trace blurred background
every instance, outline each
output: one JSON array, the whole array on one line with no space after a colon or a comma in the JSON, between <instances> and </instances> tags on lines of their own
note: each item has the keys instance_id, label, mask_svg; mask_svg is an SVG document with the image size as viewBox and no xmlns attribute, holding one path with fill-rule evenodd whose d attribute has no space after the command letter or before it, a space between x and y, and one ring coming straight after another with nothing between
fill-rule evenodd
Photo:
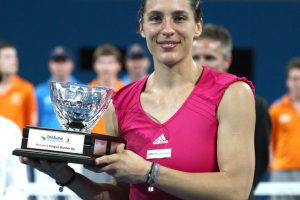
<instances>
[{"instance_id":1,"label":"blurred background","mask_svg":"<svg viewBox=\"0 0 300 200\"><path fill-rule=\"evenodd\" d=\"M44 1L28 0L23 1L15 0L0 0L0 39L11 41L17 46L20 62L20 75L36 85L49 77L49 73L46 69L50 50L57 45L62 45L69 49L76 63L75 76L84 82L89 81L94 75L89 59L89 49L93 50L98 44L111 43L122 49L135 42L141 43L145 45L145 41L137 34L138 26L138 0L58 0ZM300 28L298 19L300 19L300 1L281 0L206 0L203 7L204 21L223 25L231 32L234 45L234 62L243 62L243 66L247 76L255 83L257 93L266 98L270 103L286 91L284 74L286 65L290 58L300 55Z\"/></svg>"},{"instance_id":2,"label":"blurred background","mask_svg":"<svg viewBox=\"0 0 300 200\"><path fill-rule=\"evenodd\" d=\"M18 53L19 63L18 75L36 86L51 77L48 67L49 61L55 53L51 51L58 46L63 46L67 51L65 59L72 58L75 65L73 76L82 83L88 83L93 84L92 80L97 76L94 65L96 61L94 51L99 45L112 44L121 51L121 70L115 70L120 80L125 80L127 71L125 67L129 46L136 43L147 49L145 41L138 33L138 16L139 0L10 0L0 0L0 41L9 41L15 45ZM231 34L233 45L233 60L229 72L240 76L244 76L253 81L258 95L266 99L269 106L287 92L286 83L286 66L291 58L300 56L300 1L296 0L203 0L203 17L204 23L213 23L226 27ZM255 199L265 199L265 195L276 189L273 184L271 188L266 185L260 192L260 196ZM39 189L36 185L28 190L35 190L29 199L47 199L47 197L39 198ZM29 182L35 182L40 175L36 175L31 169L27 169ZM138 47L138 56L145 57L145 53L150 57L149 53ZM67 197L60 197L56 194L48 199L67 199ZM110 177L100 177L101 181L110 182ZM129 57L135 58L134 47ZM268 172L261 180L268 181ZM149 72L154 68L151 59ZM287 188L285 192L289 193L292 189ZM279 189L284 191L284 186ZM69 193L73 199L77 199ZM113 54L117 60L119 58ZM299 183L296 187L300 188Z\"/></svg>"}]
</instances>

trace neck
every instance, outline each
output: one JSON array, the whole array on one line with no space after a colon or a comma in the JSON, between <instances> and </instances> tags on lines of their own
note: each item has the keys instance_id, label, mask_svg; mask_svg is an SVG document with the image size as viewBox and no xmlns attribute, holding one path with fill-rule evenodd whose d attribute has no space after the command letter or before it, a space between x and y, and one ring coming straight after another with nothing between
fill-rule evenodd
<instances>
[{"instance_id":1,"label":"neck","mask_svg":"<svg viewBox=\"0 0 300 200\"><path fill-rule=\"evenodd\" d=\"M131 81L133 81L131 82L137 81L147 76L147 73L132 73L129 75Z\"/></svg>"},{"instance_id":2,"label":"neck","mask_svg":"<svg viewBox=\"0 0 300 200\"><path fill-rule=\"evenodd\" d=\"M0 94L4 94L5 93L9 90L12 85L13 75L5 75L1 74L0 77L1 75L0 80Z\"/></svg>"},{"instance_id":3,"label":"neck","mask_svg":"<svg viewBox=\"0 0 300 200\"><path fill-rule=\"evenodd\" d=\"M117 82L117 78L115 77L108 77L98 76L97 79L99 85L102 86L103 86L111 88L115 88Z\"/></svg>"},{"instance_id":4,"label":"neck","mask_svg":"<svg viewBox=\"0 0 300 200\"><path fill-rule=\"evenodd\" d=\"M6 86L11 84L12 83L13 75L3 74L1 74L0 83L1 86Z\"/></svg>"},{"instance_id":5,"label":"neck","mask_svg":"<svg viewBox=\"0 0 300 200\"><path fill-rule=\"evenodd\" d=\"M70 79L69 75L68 77L57 77L53 76L52 79L53 80L57 82L68 82Z\"/></svg>"},{"instance_id":6,"label":"neck","mask_svg":"<svg viewBox=\"0 0 300 200\"><path fill-rule=\"evenodd\" d=\"M290 96L291 100L295 103L300 103L300 96L298 95L294 95L290 94Z\"/></svg>"},{"instance_id":7,"label":"neck","mask_svg":"<svg viewBox=\"0 0 300 200\"><path fill-rule=\"evenodd\" d=\"M202 72L202 66L197 66L193 60L187 56L187 58L185 59L173 66L168 66L158 62L157 60L154 60L154 72L152 76L153 82L152 80L153 85L151 85L151 86L164 90L169 90L173 88L176 88L184 83L190 83L194 85L197 81L199 79L200 75Z\"/></svg>"}]
</instances>

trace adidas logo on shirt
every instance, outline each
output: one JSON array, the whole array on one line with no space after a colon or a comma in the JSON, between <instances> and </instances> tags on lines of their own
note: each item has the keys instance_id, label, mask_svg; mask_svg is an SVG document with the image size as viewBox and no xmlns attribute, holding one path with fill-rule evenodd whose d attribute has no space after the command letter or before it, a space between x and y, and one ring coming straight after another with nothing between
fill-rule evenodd
<instances>
[{"instance_id":1,"label":"adidas logo on shirt","mask_svg":"<svg viewBox=\"0 0 300 200\"><path fill-rule=\"evenodd\" d=\"M168 142L169 141L165 138L164 134L162 134L152 143L155 144L167 144Z\"/></svg>"}]
</instances>

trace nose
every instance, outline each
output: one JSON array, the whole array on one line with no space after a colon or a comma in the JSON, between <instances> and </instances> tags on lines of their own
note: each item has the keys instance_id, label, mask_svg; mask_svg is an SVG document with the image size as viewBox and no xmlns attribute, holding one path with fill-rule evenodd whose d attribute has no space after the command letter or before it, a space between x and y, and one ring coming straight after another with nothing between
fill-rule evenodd
<instances>
[{"instance_id":1,"label":"nose","mask_svg":"<svg viewBox=\"0 0 300 200\"><path fill-rule=\"evenodd\" d=\"M173 27L172 20L167 18L167 19L164 20L162 31L162 35L166 37L170 37L174 35L175 32Z\"/></svg>"}]
</instances>

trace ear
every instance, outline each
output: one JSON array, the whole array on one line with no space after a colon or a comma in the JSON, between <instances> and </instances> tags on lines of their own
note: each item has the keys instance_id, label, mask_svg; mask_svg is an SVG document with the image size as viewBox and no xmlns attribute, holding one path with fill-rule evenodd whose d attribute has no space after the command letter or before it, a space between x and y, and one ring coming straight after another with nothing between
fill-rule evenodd
<instances>
[{"instance_id":1,"label":"ear","mask_svg":"<svg viewBox=\"0 0 300 200\"><path fill-rule=\"evenodd\" d=\"M201 35L202 31L202 19L200 20L196 23L195 32L195 37L199 37Z\"/></svg>"},{"instance_id":2,"label":"ear","mask_svg":"<svg viewBox=\"0 0 300 200\"><path fill-rule=\"evenodd\" d=\"M226 73L228 71L232 62L232 54L229 55L225 57L224 69L223 69Z\"/></svg>"},{"instance_id":3,"label":"ear","mask_svg":"<svg viewBox=\"0 0 300 200\"><path fill-rule=\"evenodd\" d=\"M52 61L49 60L48 63L48 67L49 71L51 71L51 67Z\"/></svg>"},{"instance_id":4,"label":"ear","mask_svg":"<svg viewBox=\"0 0 300 200\"><path fill-rule=\"evenodd\" d=\"M289 78L287 74L286 76L285 85L288 90L289 88Z\"/></svg>"},{"instance_id":5,"label":"ear","mask_svg":"<svg viewBox=\"0 0 300 200\"><path fill-rule=\"evenodd\" d=\"M120 62L119 61L117 65L118 67L117 72L120 72L122 68L122 63Z\"/></svg>"},{"instance_id":6,"label":"ear","mask_svg":"<svg viewBox=\"0 0 300 200\"><path fill-rule=\"evenodd\" d=\"M147 58L147 64L148 68L146 69L149 69L151 64L150 61L150 60L151 59Z\"/></svg>"},{"instance_id":7,"label":"ear","mask_svg":"<svg viewBox=\"0 0 300 200\"><path fill-rule=\"evenodd\" d=\"M74 63L71 59L70 62L72 72L74 69L75 64Z\"/></svg>"},{"instance_id":8,"label":"ear","mask_svg":"<svg viewBox=\"0 0 300 200\"><path fill-rule=\"evenodd\" d=\"M97 69L97 65L95 61L93 64L93 69L96 73Z\"/></svg>"},{"instance_id":9,"label":"ear","mask_svg":"<svg viewBox=\"0 0 300 200\"><path fill-rule=\"evenodd\" d=\"M143 19L140 19L139 22L139 32L141 36L141 37L145 38L144 30L143 23Z\"/></svg>"}]
</instances>

